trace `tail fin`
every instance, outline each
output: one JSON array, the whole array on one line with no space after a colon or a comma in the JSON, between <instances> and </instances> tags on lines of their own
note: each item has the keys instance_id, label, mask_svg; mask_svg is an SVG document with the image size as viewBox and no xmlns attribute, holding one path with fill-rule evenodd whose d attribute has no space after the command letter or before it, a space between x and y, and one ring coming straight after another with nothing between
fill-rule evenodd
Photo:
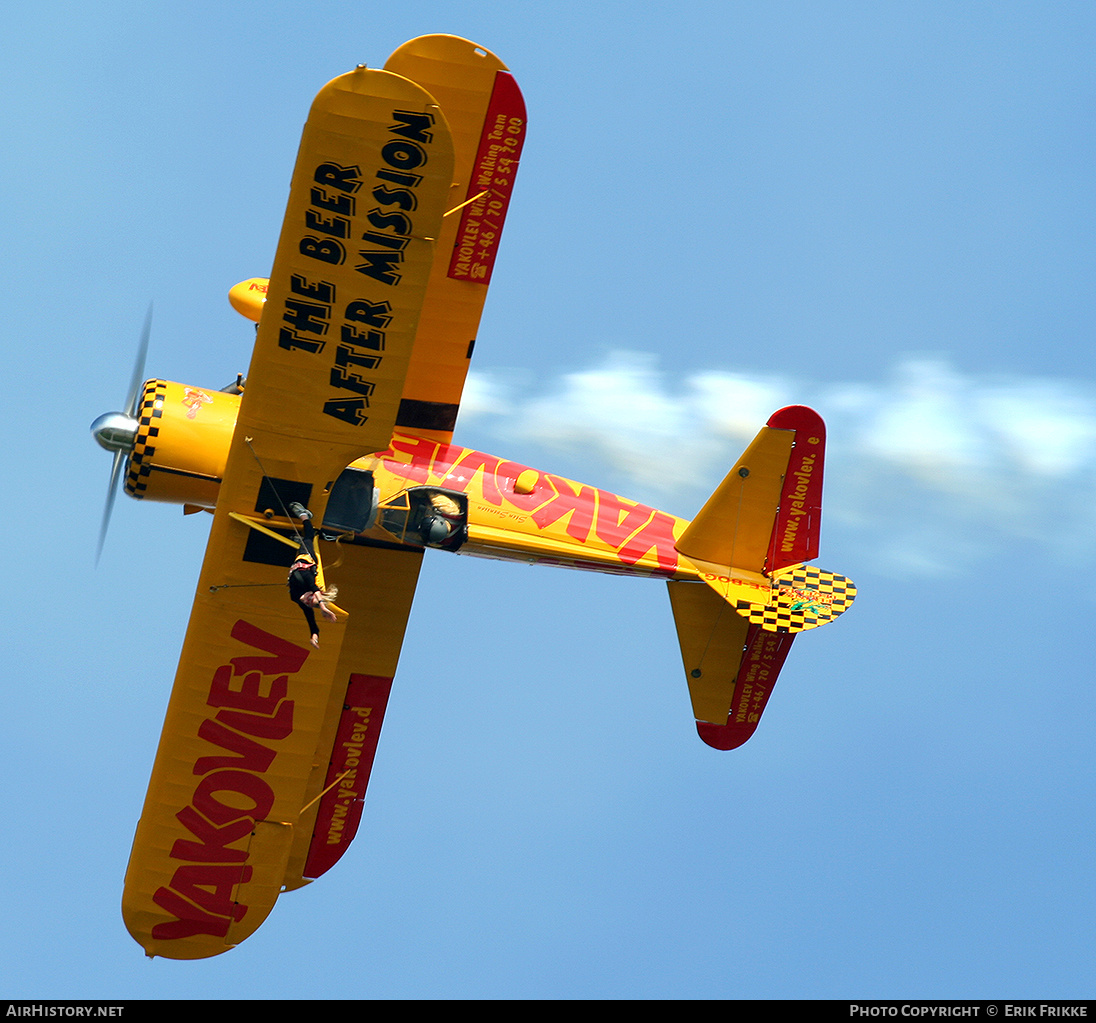
<instances>
[{"instance_id":1,"label":"tail fin","mask_svg":"<svg viewBox=\"0 0 1096 1023\"><path fill-rule=\"evenodd\" d=\"M832 620L852 603L856 589L846 578L818 569L803 569L802 563L818 556L826 427L818 413L804 406L792 406L776 411L675 545L678 551L698 569L702 580L751 622L773 632L799 632Z\"/></svg>"},{"instance_id":2,"label":"tail fin","mask_svg":"<svg viewBox=\"0 0 1096 1023\"><path fill-rule=\"evenodd\" d=\"M803 563L818 554L826 426L816 412L804 406L791 406L776 411L674 546L697 570L706 587L690 581L670 581L669 592L698 730L703 741L720 750L742 745L753 733L796 634L832 620L852 604L856 589L848 579Z\"/></svg>"},{"instance_id":3,"label":"tail fin","mask_svg":"<svg viewBox=\"0 0 1096 1023\"><path fill-rule=\"evenodd\" d=\"M820 525L825 429L821 416L805 406L791 406L774 413L678 541L677 550L689 558L761 574L817 557Z\"/></svg>"}]
</instances>

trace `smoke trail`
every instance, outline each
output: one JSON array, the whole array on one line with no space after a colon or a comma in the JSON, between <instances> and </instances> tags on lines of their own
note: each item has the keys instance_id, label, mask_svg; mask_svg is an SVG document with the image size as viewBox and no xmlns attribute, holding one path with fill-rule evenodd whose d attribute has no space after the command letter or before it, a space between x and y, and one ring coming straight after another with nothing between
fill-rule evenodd
<instances>
[{"instance_id":1,"label":"smoke trail","mask_svg":"<svg viewBox=\"0 0 1096 1023\"><path fill-rule=\"evenodd\" d=\"M899 574L934 574L965 569L992 554L1053 556L1065 563L1096 558L1096 389L1082 382L1051 378L1027 379L962 374L942 357L912 357L898 363L885 380L822 385L796 379L712 371L670 381L650 356L618 351L601 364L521 389L497 372L471 374L460 421L500 442L531 444L583 466L587 480L609 485L680 514L691 516L773 410L790 403L809 404L826 418L829 433L826 508L827 530L847 530L850 541L866 546L877 566Z\"/></svg>"}]
</instances>

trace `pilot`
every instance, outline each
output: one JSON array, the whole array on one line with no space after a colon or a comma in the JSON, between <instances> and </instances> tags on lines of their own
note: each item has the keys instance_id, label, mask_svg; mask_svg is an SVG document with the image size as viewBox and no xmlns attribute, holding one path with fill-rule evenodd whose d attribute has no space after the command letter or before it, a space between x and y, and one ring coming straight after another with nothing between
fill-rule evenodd
<instances>
[{"instance_id":1,"label":"pilot","mask_svg":"<svg viewBox=\"0 0 1096 1023\"><path fill-rule=\"evenodd\" d=\"M429 505L420 530L424 543L439 547L456 534L461 524L461 510L459 505L451 496L433 491L429 496Z\"/></svg>"},{"instance_id":2,"label":"pilot","mask_svg":"<svg viewBox=\"0 0 1096 1023\"><path fill-rule=\"evenodd\" d=\"M290 511L303 522L303 533L299 550L291 567L287 581L291 600L301 607L310 630L310 641L314 648L319 646L319 632L313 608L318 608L328 621L337 622L337 616L327 605L327 601L333 600L337 594L336 588L320 589L317 577L317 566L314 549L314 531L311 512L295 501L290 506Z\"/></svg>"}]
</instances>

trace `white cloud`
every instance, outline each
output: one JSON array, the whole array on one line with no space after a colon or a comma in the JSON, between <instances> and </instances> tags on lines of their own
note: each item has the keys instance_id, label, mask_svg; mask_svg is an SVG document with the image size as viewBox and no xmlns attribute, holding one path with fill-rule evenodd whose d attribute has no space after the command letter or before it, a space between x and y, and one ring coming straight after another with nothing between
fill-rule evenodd
<instances>
[{"instance_id":1,"label":"white cloud","mask_svg":"<svg viewBox=\"0 0 1096 1023\"><path fill-rule=\"evenodd\" d=\"M605 470L639 499L701 502L755 432L777 408L794 403L810 404L822 414L828 425L827 518L835 527L852 530L881 566L907 574L930 574L966 567L987 555L1030 547L1069 559L1092 559L1096 549L1096 393L1090 384L1054 378L1011 379L964 374L943 358L910 358L897 364L887 379L834 384L712 371L671 380L649 356L618 351L598 365L530 386L517 386L498 373L471 373L461 424L472 422L501 440L520 439L592 464L587 482L602 482ZM689 515L689 507L669 509Z\"/></svg>"}]
</instances>

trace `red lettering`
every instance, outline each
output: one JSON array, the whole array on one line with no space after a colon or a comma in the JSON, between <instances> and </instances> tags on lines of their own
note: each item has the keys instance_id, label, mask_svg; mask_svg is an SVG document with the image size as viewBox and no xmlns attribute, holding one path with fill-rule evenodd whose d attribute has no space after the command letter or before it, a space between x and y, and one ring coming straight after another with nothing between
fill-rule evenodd
<instances>
[{"instance_id":1,"label":"red lettering","mask_svg":"<svg viewBox=\"0 0 1096 1023\"><path fill-rule=\"evenodd\" d=\"M585 542L592 526L595 503L594 492L591 488L580 485L578 491L573 491L566 480L550 475L544 477L556 492L555 496L536 509L531 518L540 529L544 528L565 516L570 516L566 528L568 535L581 542Z\"/></svg>"},{"instance_id":2,"label":"red lettering","mask_svg":"<svg viewBox=\"0 0 1096 1023\"><path fill-rule=\"evenodd\" d=\"M172 879L170 888L211 915L241 919L247 911L247 906L236 903L233 898L234 889L239 884L250 880L253 872L251 866L237 865L186 864L177 868Z\"/></svg>"},{"instance_id":3,"label":"red lettering","mask_svg":"<svg viewBox=\"0 0 1096 1023\"><path fill-rule=\"evenodd\" d=\"M268 784L260 777L243 771L225 769L205 776L198 784L192 798L193 807L215 824L226 824L243 817L248 817L255 821L265 819L274 802L274 793ZM250 808L237 807L216 797L216 793L233 793L253 803Z\"/></svg>"},{"instance_id":4,"label":"red lettering","mask_svg":"<svg viewBox=\"0 0 1096 1023\"><path fill-rule=\"evenodd\" d=\"M678 555L674 543L673 529L675 520L664 512L655 512L651 518L619 551L620 559L628 564L635 564L653 548L659 568L669 571L676 569L678 562Z\"/></svg>"},{"instance_id":5,"label":"red lettering","mask_svg":"<svg viewBox=\"0 0 1096 1023\"><path fill-rule=\"evenodd\" d=\"M241 732L261 738L280 739L287 737L292 731L294 702L286 699L279 705L276 713L270 718L239 711L221 710L215 719Z\"/></svg>"},{"instance_id":6,"label":"red lettering","mask_svg":"<svg viewBox=\"0 0 1096 1023\"><path fill-rule=\"evenodd\" d=\"M507 499L509 503L523 511L532 511L543 499L543 492L539 491L538 486L541 476L537 471L537 484L532 485L530 493L521 493L513 489L515 483L524 472L533 471L528 467L514 462L508 461L499 463L496 469L496 486L507 491Z\"/></svg>"},{"instance_id":7,"label":"red lettering","mask_svg":"<svg viewBox=\"0 0 1096 1023\"><path fill-rule=\"evenodd\" d=\"M466 449L451 466L444 482L447 488L462 491L466 490L470 478L477 471L482 469L482 497L485 502L497 507L502 505L502 494L499 488L497 474L500 460L484 453ZM464 475L469 478L463 479L450 477Z\"/></svg>"},{"instance_id":8,"label":"red lettering","mask_svg":"<svg viewBox=\"0 0 1096 1023\"><path fill-rule=\"evenodd\" d=\"M264 696L260 691L261 676L259 672L251 672L238 680L241 686L237 689L231 688L232 670L228 664L217 669L212 680L207 703L211 706L222 708L231 708L267 716L274 713L279 703L287 695L287 675L281 675L272 682L268 693ZM256 658L238 658L237 661L252 660L259 660Z\"/></svg>"},{"instance_id":9,"label":"red lettering","mask_svg":"<svg viewBox=\"0 0 1096 1023\"><path fill-rule=\"evenodd\" d=\"M213 744L238 755L232 756L208 756L199 758L195 763L193 773L201 775L219 768L234 767L263 774L274 759L274 751L226 726L217 719L205 719L199 727L198 736Z\"/></svg>"},{"instance_id":10,"label":"red lettering","mask_svg":"<svg viewBox=\"0 0 1096 1023\"><path fill-rule=\"evenodd\" d=\"M223 752L196 758L192 773L202 775L188 804L175 817L195 838L174 841L169 856L187 862L176 869L169 887L158 888L152 900L175 919L154 925L151 934L158 940L177 940L197 935L226 936L231 919L240 920L249 908L234 899L235 890L253 876L246 849L229 848L232 843L247 841L257 821L268 818L276 796L264 777L277 753L256 739L282 739L292 733L294 701L288 699L289 676L302 668L310 651L241 619L232 626L231 637L261 653L237 657L214 671L206 701L217 713L199 724L197 736Z\"/></svg>"},{"instance_id":11,"label":"red lettering","mask_svg":"<svg viewBox=\"0 0 1096 1023\"><path fill-rule=\"evenodd\" d=\"M394 454L409 455L411 464L399 460L399 468L396 473L411 482L425 484L428 480L431 467L441 447L438 443L421 438L396 435L392 438L390 450Z\"/></svg>"},{"instance_id":12,"label":"red lettering","mask_svg":"<svg viewBox=\"0 0 1096 1023\"><path fill-rule=\"evenodd\" d=\"M607 492L598 490L598 502L596 524L596 536L611 546L619 549L630 536L649 521L652 515L652 509L634 502L627 501Z\"/></svg>"},{"instance_id":13,"label":"red lettering","mask_svg":"<svg viewBox=\"0 0 1096 1023\"><path fill-rule=\"evenodd\" d=\"M272 655L268 657L238 657L231 660L235 674L241 675L247 672L258 671L263 674L278 675L285 673L291 674L299 672L310 651L271 634L241 619L236 622L231 631L231 637L241 642Z\"/></svg>"},{"instance_id":14,"label":"red lettering","mask_svg":"<svg viewBox=\"0 0 1096 1023\"><path fill-rule=\"evenodd\" d=\"M200 841L196 842L180 838L174 843L170 854L171 858L199 862L231 862L247 860L247 851L226 848L229 844L249 836L255 823L247 817L220 827L212 825L197 813L191 806L187 806L175 816Z\"/></svg>"}]
</instances>

